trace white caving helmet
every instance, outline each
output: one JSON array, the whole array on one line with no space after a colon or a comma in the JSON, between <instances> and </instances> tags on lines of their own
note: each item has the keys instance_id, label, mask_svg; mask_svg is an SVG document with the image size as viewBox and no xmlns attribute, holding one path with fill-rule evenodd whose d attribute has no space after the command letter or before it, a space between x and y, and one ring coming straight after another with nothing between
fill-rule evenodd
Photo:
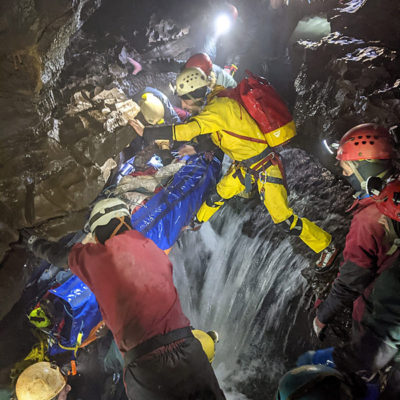
<instances>
[{"instance_id":1,"label":"white caving helmet","mask_svg":"<svg viewBox=\"0 0 400 400\"><path fill-rule=\"evenodd\" d=\"M177 77L176 82L176 86L177 96L182 97L188 95L189 98L199 98L205 96L200 93L199 89L206 88L210 85L210 81L206 74L200 68L194 67L184 69Z\"/></svg>"},{"instance_id":2,"label":"white caving helmet","mask_svg":"<svg viewBox=\"0 0 400 400\"><path fill-rule=\"evenodd\" d=\"M109 198L107 199L103 199L96 203L90 215L89 221L90 231L93 234L95 230L98 226L104 226L108 224L112 218L118 218L126 216L130 217L129 208L125 202L118 198Z\"/></svg>"},{"instance_id":3,"label":"white caving helmet","mask_svg":"<svg viewBox=\"0 0 400 400\"><path fill-rule=\"evenodd\" d=\"M153 93L144 93L139 103L141 111L145 120L151 125L161 124L164 123L164 106L160 99L156 97Z\"/></svg>"},{"instance_id":4,"label":"white caving helmet","mask_svg":"<svg viewBox=\"0 0 400 400\"><path fill-rule=\"evenodd\" d=\"M16 395L18 400L50 400L57 396L62 391L66 384L66 380L60 371L59 367L48 362L38 362L25 369L18 378L16 385Z\"/></svg>"}]
</instances>

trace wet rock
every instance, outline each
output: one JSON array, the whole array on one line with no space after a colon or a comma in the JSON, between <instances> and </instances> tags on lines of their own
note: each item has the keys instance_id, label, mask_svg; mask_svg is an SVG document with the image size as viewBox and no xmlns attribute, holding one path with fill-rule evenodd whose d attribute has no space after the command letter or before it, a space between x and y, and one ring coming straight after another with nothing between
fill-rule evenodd
<instances>
[{"instance_id":1,"label":"wet rock","mask_svg":"<svg viewBox=\"0 0 400 400\"><path fill-rule=\"evenodd\" d=\"M331 18L332 29L342 32L344 34L357 37L367 41L371 40L378 41L383 45L390 48L397 49L400 41L400 33L395 24L390 23L392 18L397 19L400 17L400 3L396 0L386 0L384 3L379 0L347 0L341 7L337 7L333 12Z\"/></svg>"},{"instance_id":2,"label":"wet rock","mask_svg":"<svg viewBox=\"0 0 400 400\"><path fill-rule=\"evenodd\" d=\"M33 200L36 182L43 179L50 173L41 166L52 160L48 153L56 157L53 161L59 162L59 151L44 150L58 141L55 123L50 114L55 105L53 86L64 65L64 53L70 42L70 38L82 25L84 18L88 18L101 3L97 0L79 0L73 3L45 1L24 3L6 0L1 3L0 29L1 33L0 56L0 108L2 139L0 146L1 169L0 174L1 202L5 204L4 212L0 213L0 236L3 240L0 247L0 259L2 259L9 243L15 239L17 229L30 224L34 219Z\"/></svg>"},{"instance_id":3,"label":"wet rock","mask_svg":"<svg viewBox=\"0 0 400 400\"><path fill-rule=\"evenodd\" d=\"M299 47L303 57L303 64L295 82L295 86L297 93L297 99L294 116L300 135L299 140L306 149L312 152L324 161L323 151L321 144L323 139L338 139L349 129L355 125L366 122L378 122L388 127L395 124L400 117L398 103L398 85L396 75L399 71L399 65L400 57L398 52L381 46L375 42L367 42L361 39L349 37L335 31L317 43L313 42L300 42ZM310 141L310 136L316 140Z\"/></svg>"}]
</instances>

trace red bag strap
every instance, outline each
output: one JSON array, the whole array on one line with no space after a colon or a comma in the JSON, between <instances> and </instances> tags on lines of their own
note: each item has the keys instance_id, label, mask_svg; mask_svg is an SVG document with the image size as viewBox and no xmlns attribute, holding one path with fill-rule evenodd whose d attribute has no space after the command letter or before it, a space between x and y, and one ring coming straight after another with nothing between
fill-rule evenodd
<instances>
[{"instance_id":1,"label":"red bag strap","mask_svg":"<svg viewBox=\"0 0 400 400\"><path fill-rule=\"evenodd\" d=\"M223 131L230 135L237 138L253 142L265 144L268 144L268 142L264 140L241 135L230 131L225 130Z\"/></svg>"}]
</instances>

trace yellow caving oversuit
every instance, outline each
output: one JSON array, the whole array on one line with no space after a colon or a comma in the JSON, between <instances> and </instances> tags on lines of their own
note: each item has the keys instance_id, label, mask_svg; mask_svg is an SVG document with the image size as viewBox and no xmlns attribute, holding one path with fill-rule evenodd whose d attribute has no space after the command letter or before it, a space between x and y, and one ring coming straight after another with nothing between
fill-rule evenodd
<instances>
[{"instance_id":1,"label":"yellow caving oversuit","mask_svg":"<svg viewBox=\"0 0 400 400\"><path fill-rule=\"evenodd\" d=\"M331 243L331 235L306 218L299 218L288 205L287 198L287 191L284 185L284 178L278 164L271 160L271 153L264 136L255 121L241 105L231 98L214 96L220 89L216 89L208 96L208 103L199 114L195 116L187 123L173 126L173 139L179 141L189 141L199 135L211 133L211 138L215 145L221 148L234 162L228 172L219 182L216 187L216 191L203 203L197 214L197 219L201 222L205 222L223 205L225 200L229 199L243 191L248 182L253 182L257 179L258 190L266 208L270 214L274 223L277 224L287 232L300 237L314 252L318 253L325 249ZM275 152L275 160L280 158ZM293 120L290 124L294 124Z\"/></svg>"}]
</instances>

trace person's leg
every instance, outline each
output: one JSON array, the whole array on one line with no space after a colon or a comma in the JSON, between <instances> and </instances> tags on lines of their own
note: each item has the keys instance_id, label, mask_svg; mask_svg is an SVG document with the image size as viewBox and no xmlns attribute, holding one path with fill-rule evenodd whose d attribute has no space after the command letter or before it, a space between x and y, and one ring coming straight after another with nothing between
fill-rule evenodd
<instances>
[{"instance_id":1,"label":"person's leg","mask_svg":"<svg viewBox=\"0 0 400 400\"><path fill-rule=\"evenodd\" d=\"M225 175L219 182L216 186L215 190L211 192L208 196L206 200L202 205L197 213L197 218L199 222L204 222L209 220L219 209L223 205L226 200L231 198L243 191L245 187L241 182L239 178L232 176L236 173L236 169L232 166Z\"/></svg>"},{"instance_id":2,"label":"person's leg","mask_svg":"<svg viewBox=\"0 0 400 400\"><path fill-rule=\"evenodd\" d=\"M265 172L261 174L257 182L259 193L264 204L272 218L273 222L280 228L289 234L297 236L315 252L318 253L325 249L331 243L331 235L306 218L299 218L288 205L287 196L287 191L284 184L282 175L278 166L272 165Z\"/></svg>"},{"instance_id":3,"label":"person's leg","mask_svg":"<svg viewBox=\"0 0 400 400\"><path fill-rule=\"evenodd\" d=\"M167 351L154 353L148 358L144 357L135 363L129 365L125 370L125 385L129 400L224 400L225 396L220 388L211 365L208 360L203 350L199 341L195 338L191 337L178 344L169 345Z\"/></svg>"}]
</instances>

